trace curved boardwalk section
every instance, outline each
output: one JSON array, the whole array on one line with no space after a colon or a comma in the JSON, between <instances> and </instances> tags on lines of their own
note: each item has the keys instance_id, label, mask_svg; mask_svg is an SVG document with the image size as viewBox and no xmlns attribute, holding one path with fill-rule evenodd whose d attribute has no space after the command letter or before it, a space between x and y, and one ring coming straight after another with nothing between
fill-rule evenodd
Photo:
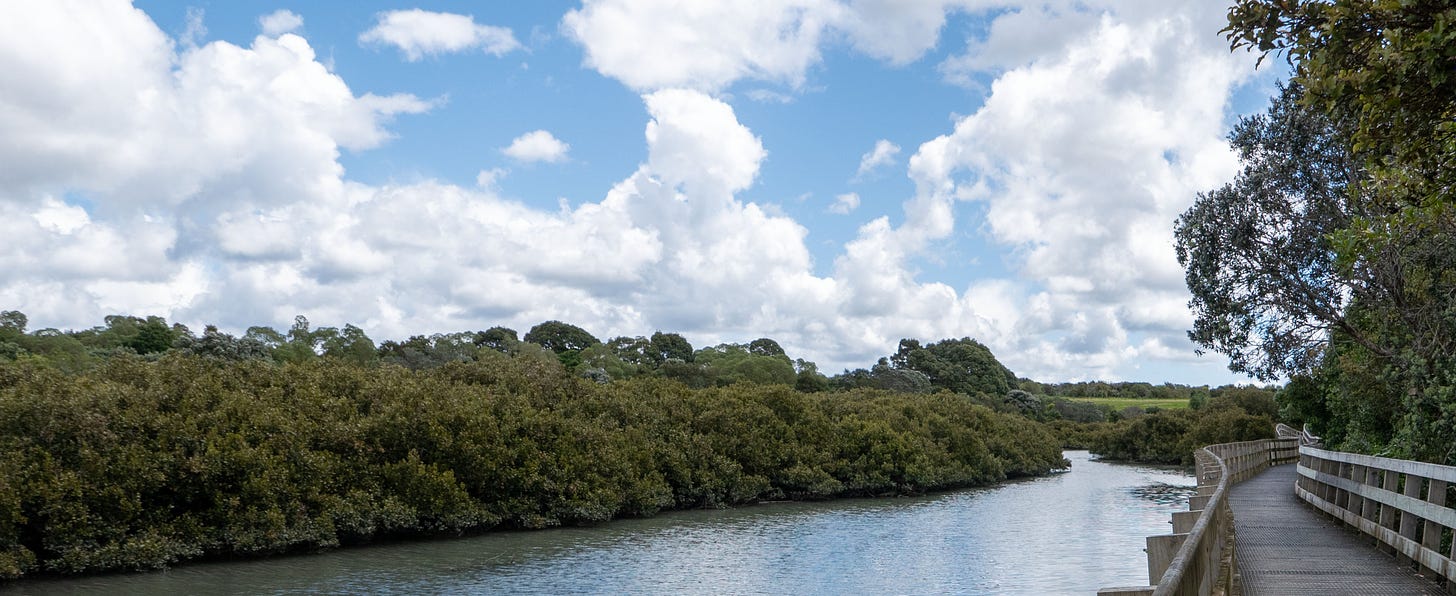
<instances>
[{"instance_id":1,"label":"curved boardwalk section","mask_svg":"<svg viewBox=\"0 0 1456 596\"><path fill-rule=\"evenodd\" d=\"M1295 496L1293 488L1297 474L1295 465L1279 465L1233 487L1229 503L1234 513L1237 565L1243 592L1247 595L1288 595L1309 594L1328 596L1339 594L1378 595L1445 595L1445 591L1373 547L1373 541L1317 513Z\"/></svg>"}]
</instances>

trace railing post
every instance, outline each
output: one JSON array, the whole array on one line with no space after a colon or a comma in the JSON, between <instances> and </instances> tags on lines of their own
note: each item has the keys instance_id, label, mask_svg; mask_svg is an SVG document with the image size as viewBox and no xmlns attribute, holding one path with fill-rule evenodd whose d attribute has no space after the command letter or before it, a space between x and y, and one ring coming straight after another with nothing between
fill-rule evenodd
<instances>
[{"instance_id":1,"label":"railing post","mask_svg":"<svg viewBox=\"0 0 1456 596\"><path fill-rule=\"evenodd\" d=\"M1380 527L1394 531L1398 531L1395 518L1396 508L1386 505L1381 505L1378 523ZM1397 492L1399 483L1399 473L1391 470L1383 470L1384 481L1381 485L1382 489L1393 493ZM1393 545L1383 544L1377 536L1376 545L1379 549L1388 553L1397 551Z\"/></svg>"},{"instance_id":2,"label":"railing post","mask_svg":"<svg viewBox=\"0 0 1456 596\"><path fill-rule=\"evenodd\" d=\"M1377 507L1380 504L1373 501L1363 501L1363 506L1360 507L1360 517L1372 521L1376 520ZM1365 468L1366 474L1363 475L1358 482L1376 487L1376 481L1379 481L1381 472L1377 469L1371 468ZM1342 507L1340 503L1335 503L1335 506ZM1350 509L1350 507L1345 507L1345 509Z\"/></svg>"},{"instance_id":3,"label":"railing post","mask_svg":"<svg viewBox=\"0 0 1456 596\"><path fill-rule=\"evenodd\" d=\"M1442 540L1442 526L1433 521L1427 520L1424 523L1422 545L1429 550L1439 552ZM1445 506L1448 483L1442 480L1432 479L1428 482L1426 501L1438 506ZM1456 559L1456 555L1450 558ZM1455 543L1452 548L1456 548Z\"/></svg>"},{"instance_id":4,"label":"railing post","mask_svg":"<svg viewBox=\"0 0 1456 596\"><path fill-rule=\"evenodd\" d=\"M1417 521L1416 515L1410 512L1401 510L1399 514L1399 535L1412 541L1416 539ZM1404 496L1420 500L1424 481L1422 477L1414 474L1406 473L1404 477L1404 486L1402 492ZM1402 564L1409 564L1412 559L1403 552L1399 552L1398 559Z\"/></svg>"},{"instance_id":5,"label":"railing post","mask_svg":"<svg viewBox=\"0 0 1456 596\"><path fill-rule=\"evenodd\" d=\"M1179 550L1190 535L1183 533L1175 534L1150 536L1146 538L1146 549L1150 584L1158 584Z\"/></svg>"}]
</instances>

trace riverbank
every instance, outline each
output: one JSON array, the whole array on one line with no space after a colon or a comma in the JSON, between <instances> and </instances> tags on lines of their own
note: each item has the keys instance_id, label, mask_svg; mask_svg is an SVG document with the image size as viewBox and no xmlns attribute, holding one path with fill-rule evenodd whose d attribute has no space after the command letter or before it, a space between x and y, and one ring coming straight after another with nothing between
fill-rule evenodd
<instances>
[{"instance_id":1,"label":"riverbank","mask_svg":"<svg viewBox=\"0 0 1456 596\"><path fill-rule=\"evenodd\" d=\"M552 363L503 356L416 372L396 367L361 367L326 361L291 366L170 355L154 361L117 356L92 372L70 375L21 361L0 367L0 575L63 574L158 568L190 560L324 550L383 539L460 535L498 528L541 528L649 516L663 510L729 506L766 500L917 494L1045 474L1065 466L1056 438L1034 421L985 409L956 394L900 394L865 390L810 395L782 387L743 384L696 390L657 378L600 385L565 374Z\"/></svg>"},{"instance_id":2,"label":"riverbank","mask_svg":"<svg viewBox=\"0 0 1456 596\"><path fill-rule=\"evenodd\" d=\"M1009 594L1086 593L1146 572L1141 561L1125 555L1143 547L1144 536L1166 531L1168 513L1184 508L1193 480L1177 469L1104 463L1076 451L1064 453L1073 463L1066 473L916 497L777 503L724 509L665 512L652 518L619 520L592 527L525 532L495 532L475 537L342 549L313 556L188 565L158 574L128 574L12 584L18 594L41 596L91 591L112 594L207 593L501 593L743 593L915 593L944 592Z\"/></svg>"}]
</instances>

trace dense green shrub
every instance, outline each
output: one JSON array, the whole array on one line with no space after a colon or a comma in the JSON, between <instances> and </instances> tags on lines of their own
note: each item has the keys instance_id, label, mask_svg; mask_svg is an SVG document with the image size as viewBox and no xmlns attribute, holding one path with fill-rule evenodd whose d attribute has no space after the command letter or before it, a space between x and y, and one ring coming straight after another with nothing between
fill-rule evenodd
<instances>
[{"instance_id":1,"label":"dense green shrub","mask_svg":"<svg viewBox=\"0 0 1456 596\"><path fill-rule=\"evenodd\" d=\"M1124 419L1115 423L1102 423L1078 426L1065 423L1057 428L1066 445L1072 440L1081 441L1093 452L1110 459L1149 463L1188 464L1193 461L1193 451L1207 445L1270 438L1274 438L1274 421L1267 414L1266 403L1253 401L1258 415L1230 402L1198 410L1162 410Z\"/></svg>"},{"instance_id":2,"label":"dense green shrub","mask_svg":"<svg viewBox=\"0 0 1456 596\"><path fill-rule=\"evenodd\" d=\"M116 354L87 372L72 374L32 359L0 362L0 576L154 568L193 558L323 549L385 536L455 534L504 527L535 528L655 514L662 509L721 506L767 499L906 494L982 484L1014 476L1041 474L1065 466L1056 437L1036 422L987 409L953 393L901 394L870 390L805 394L784 385L737 384L694 390L671 380L648 377L599 385L567 373L554 358L520 357L483 349L478 358L415 371L398 365L364 366L330 358L282 364L260 358L228 359L189 355L178 350L156 359Z\"/></svg>"}]
</instances>

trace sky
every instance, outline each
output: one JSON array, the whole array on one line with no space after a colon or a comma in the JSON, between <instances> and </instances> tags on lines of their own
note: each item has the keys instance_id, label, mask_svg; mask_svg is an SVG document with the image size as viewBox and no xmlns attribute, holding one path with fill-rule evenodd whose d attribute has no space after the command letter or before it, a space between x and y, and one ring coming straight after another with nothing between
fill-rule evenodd
<instances>
[{"instance_id":1,"label":"sky","mask_svg":"<svg viewBox=\"0 0 1456 596\"><path fill-rule=\"evenodd\" d=\"M253 324L285 328L301 313L317 326L360 325L375 341L504 325L523 332L544 320L570 321L603 338L678 331L697 347L769 337L828 372L870 365L904 339L976 338L1018 375L1044 381L1127 380L1205 384L1244 382L1219 354L1198 355L1185 333L1193 319L1173 245L1173 222L1198 196L1232 179L1239 166L1225 136L1238 117L1263 110L1283 72L1229 46L1219 33L1227 6L1205 0L881 0L488 2L55 0L0 4L0 308L25 311L33 328L91 328L109 314L156 315L200 329L206 323L237 334Z\"/></svg>"}]
</instances>

